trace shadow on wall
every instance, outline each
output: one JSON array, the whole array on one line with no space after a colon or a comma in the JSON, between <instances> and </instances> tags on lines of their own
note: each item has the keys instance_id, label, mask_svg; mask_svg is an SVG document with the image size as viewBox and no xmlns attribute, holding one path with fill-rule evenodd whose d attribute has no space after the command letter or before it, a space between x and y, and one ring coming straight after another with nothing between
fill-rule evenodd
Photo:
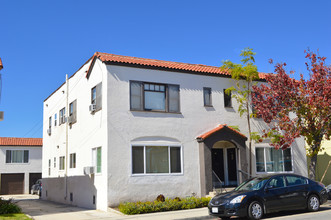
<instances>
[{"instance_id":1,"label":"shadow on wall","mask_svg":"<svg viewBox=\"0 0 331 220\"><path fill-rule=\"evenodd\" d=\"M325 154L319 154L317 157L316 176L316 180L319 181L320 181L324 174L325 173L324 179L323 179L322 183L326 186L330 184L331 184L331 165L328 167L329 161L331 160L331 155L330 155L325 152L323 153ZM310 158L308 156L307 160L307 164L309 168L310 161ZM324 172L326 171L326 173Z\"/></svg>"},{"instance_id":2,"label":"shadow on wall","mask_svg":"<svg viewBox=\"0 0 331 220\"><path fill-rule=\"evenodd\" d=\"M81 176L71 176L67 177L67 191L66 188L66 184L65 177L51 178L42 178L43 183L42 190L42 199L48 200L52 201L86 208L91 209L96 209L97 201L97 191L94 184L94 175L92 174L91 176L87 175Z\"/></svg>"}]
</instances>

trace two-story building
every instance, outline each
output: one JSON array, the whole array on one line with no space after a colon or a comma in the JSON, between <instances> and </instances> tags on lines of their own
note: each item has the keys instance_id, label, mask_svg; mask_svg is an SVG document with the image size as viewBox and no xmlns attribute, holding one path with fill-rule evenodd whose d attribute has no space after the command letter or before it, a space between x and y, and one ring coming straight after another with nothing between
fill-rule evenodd
<instances>
[{"instance_id":1,"label":"two-story building","mask_svg":"<svg viewBox=\"0 0 331 220\"><path fill-rule=\"evenodd\" d=\"M20 138L4 137L0 137L0 177L1 181L0 186L1 190L0 193L1 195L8 194L29 194L31 187L36 181L36 180L41 179L42 163L42 147L43 143L41 138Z\"/></svg>"},{"instance_id":2,"label":"two-story building","mask_svg":"<svg viewBox=\"0 0 331 220\"><path fill-rule=\"evenodd\" d=\"M144 200L154 200L160 193L168 197L205 196L217 186L234 186L247 178L250 151L247 142L248 131L246 120L237 113L237 103L223 91L233 85L230 75L217 67L123 56L96 52L82 67L44 101L44 123L43 180L43 199L92 208L107 210L108 206L117 206L120 202ZM298 139L285 151L272 149L267 143L254 144L251 150L253 175L280 172L290 172L307 175L305 150L303 139ZM258 131L265 126L261 119L253 119L252 125L254 131ZM239 126L239 132L230 126ZM263 74L261 74L261 83L263 83Z\"/></svg>"}]
</instances>

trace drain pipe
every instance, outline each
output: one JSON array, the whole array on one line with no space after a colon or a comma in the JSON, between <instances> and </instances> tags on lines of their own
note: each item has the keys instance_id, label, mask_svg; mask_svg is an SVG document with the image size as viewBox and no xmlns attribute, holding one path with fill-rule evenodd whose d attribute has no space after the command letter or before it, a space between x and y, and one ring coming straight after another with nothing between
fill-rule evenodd
<instances>
[{"instance_id":1,"label":"drain pipe","mask_svg":"<svg viewBox=\"0 0 331 220\"><path fill-rule=\"evenodd\" d=\"M67 200L67 190L68 192L67 180L68 162L68 129L69 123L68 125L69 110L68 101L69 91L69 87L68 74L66 74L66 85L67 89L66 96L66 118L65 116L66 122L66 148L65 161L65 195L64 199Z\"/></svg>"}]
</instances>

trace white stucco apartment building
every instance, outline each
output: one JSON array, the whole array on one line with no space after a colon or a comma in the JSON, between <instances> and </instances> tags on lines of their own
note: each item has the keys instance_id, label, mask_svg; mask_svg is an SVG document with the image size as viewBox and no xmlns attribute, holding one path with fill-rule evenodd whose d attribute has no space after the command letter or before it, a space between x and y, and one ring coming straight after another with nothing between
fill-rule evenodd
<instances>
[{"instance_id":1,"label":"white stucco apartment building","mask_svg":"<svg viewBox=\"0 0 331 220\"><path fill-rule=\"evenodd\" d=\"M237 114L237 103L223 92L232 85L230 75L216 67L131 57L96 52L82 67L44 101L44 123L43 138L44 142L43 159L43 191L41 198L84 207L106 210L108 206L117 206L121 201L154 200L160 193L167 197L204 196L220 184L215 176L222 180L224 186L236 185L247 178L249 155L247 147L247 122ZM303 139L299 139L286 151L274 150L266 143L254 144L252 151L252 175L260 175L271 172L289 172L307 175L306 159ZM265 126L261 119L253 119L253 130L258 131ZM228 126L239 126L239 132Z\"/></svg>"},{"instance_id":2,"label":"white stucco apartment building","mask_svg":"<svg viewBox=\"0 0 331 220\"><path fill-rule=\"evenodd\" d=\"M42 163L42 147L43 143L41 138L22 138L0 137L0 189L1 187L0 195L13 194L29 194L31 187L36 181L36 180L41 179Z\"/></svg>"}]
</instances>

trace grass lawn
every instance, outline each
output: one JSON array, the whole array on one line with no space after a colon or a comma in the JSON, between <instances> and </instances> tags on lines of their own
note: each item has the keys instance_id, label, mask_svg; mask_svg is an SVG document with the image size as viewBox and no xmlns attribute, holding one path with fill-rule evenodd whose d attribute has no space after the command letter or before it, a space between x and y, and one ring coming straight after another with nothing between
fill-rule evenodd
<instances>
[{"instance_id":1,"label":"grass lawn","mask_svg":"<svg viewBox=\"0 0 331 220\"><path fill-rule=\"evenodd\" d=\"M22 213L18 213L16 214L1 214L0 216L0 220L32 220L32 219L26 216L26 215Z\"/></svg>"}]
</instances>

